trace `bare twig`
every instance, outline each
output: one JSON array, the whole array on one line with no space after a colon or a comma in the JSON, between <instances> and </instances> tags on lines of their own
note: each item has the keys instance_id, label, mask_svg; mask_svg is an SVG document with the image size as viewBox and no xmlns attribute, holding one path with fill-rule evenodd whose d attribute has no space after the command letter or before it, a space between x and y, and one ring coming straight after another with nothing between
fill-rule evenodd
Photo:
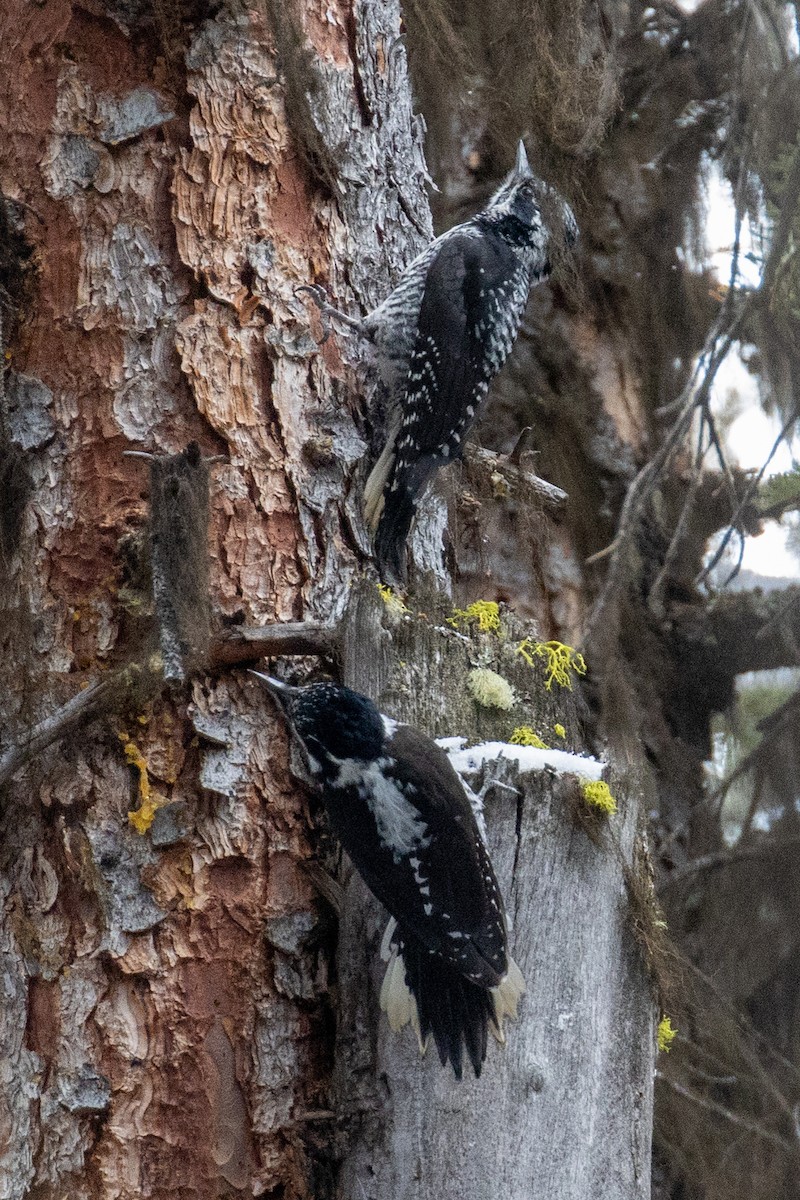
<instances>
[{"instance_id":1,"label":"bare twig","mask_svg":"<svg viewBox=\"0 0 800 1200\"><path fill-rule=\"evenodd\" d=\"M756 1136L771 1142L793 1156L796 1152L795 1145L768 1128L744 1117L705 1096L701 1095L661 1072L656 1070L656 1078L682 1097Z\"/></svg>"},{"instance_id":2,"label":"bare twig","mask_svg":"<svg viewBox=\"0 0 800 1200\"><path fill-rule=\"evenodd\" d=\"M706 793L694 808L690 818L679 823L662 842L658 849L660 854L667 852L677 839L689 827L689 820L694 818L700 810L710 809L720 804L733 784L756 766L759 760L769 749L774 740L785 735L785 725L800 704L800 693L794 693L773 713L759 724L758 728L765 734L759 742L713 790ZM664 886L671 886L672 882L691 872L692 862L670 873L664 880ZM703 859L698 859L693 861L702 864ZM771 721L769 727L765 726L767 720ZM703 856L713 858L717 855Z\"/></svg>"},{"instance_id":3,"label":"bare twig","mask_svg":"<svg viewBox=\"0 0 800 1200\"><path fill-rule=\"evenodd\" d=\"M609 547L587 559L590 564L610 554L611 561L605 583L591 615L586 640L590 641L594 632L606 618L611 602L623 585L628 569L627 552L636 533L645 507L660 478L680 446L689 428L696 408L701 408L734 502L735 488L711 415L709 401L715 376L734 342L736 332L749 308L750 298L740 305L738 313L732 311L738 295L737 287L745 193L748 172L747 155L742 154L734 192L735 222L728 291L691 377L681 394L667 410L678 414L659 451L641 470L631 485L622 508L617 535ZM689 520L692 503L699 481L695 480L693 489L685 504L667 554L669 566L674 559L680 539ZM657 588L663 589L668 563L656 579ZM655 603L657 607L659 594L657 589ZM746 29L741 37L746 40Z\"/></svg>"},{"instance_id":4,"label":"bare twig","mask_svg":"<svg viewBox=\"0 0 800 1200\"><path fill-rule=\"evenodd\" d=\"M108 710L131 685L131 668L125 668L91 684L34 727L23 740L11 746L0 758L0 790L26 764L56 742L95 719L103 712ZM140 687L146 676L142 670L137 677L137 682Z\"/></svg>"},{"instance_id":5,"label":"bare twig","mask_svg":"<svg viewBox=\"0 0 800 1200\"><path fill-rule=\"evenodd\" d=\"M674 869L662 880L661 888L668 889L705 872L736 865L744 862L774 857L782 853L785 849L800 845L800 835L779 840L765 839L764 844L744 847L710 853L694 859Z\"/></svg>"},{"instance_id":6,"label":"bare twig","mask_svg":"<svg viewBox=\"0 0 800 1200\"><path fill-rule=\"evenodd\" d=\"M691 961L684 958L683 964L688 973L701 983L719 1007L736 1027L741 1035L740 1052L766 1091L770 1093L787 1116L791 1116L791 1108L778 1088L769 1072L765 1070L759 1054L779 1064L800 1086L800 1071L797 1066L776 1048L774 1044L751 1023L743 1013L721 994L714 982ZM757 1047L758 1053L753 1052L752 1047Z\"/></svg>"},{"instance_id":7,"label":"bare twig","mask_svg":"<svg viewBox=\"0 0 800 1200\"><path fill-rule=\"evenodd\" d=\"M694 508L698 490L702 479L702 465L706 451L703 447L704 430L709 426L707 406L703 412L703 416L698 434L698 444L690 483L687 489L682 508L661 567L651 588L648 598L648 606L654 614L663 615L663 596L667 581L672 571L679 550L687 531Z\"/></svg>"},{"instance_id":8,"label":"bare twig","mask_svg":"<svg viewBox=\"0 0 800 1200\"><path fill-rule=\"evenodd\" d=\"M704 581L720 560L734 533L737 532L743 538L739 525L743 512L756 494L768 466L782 442L799 418L794 412L785 422L760 470L748 485L742 498L717 549L709 562L697 576L696 584ZM730 582L738 570L738 565L728 578L726 584ZM740 546L740 563L743 546Z\"/></svg>"},{"instance_id":9,"label":"bare twig","mask_svg":"<svg viewBox=\"0 0 800 1200\"><path fill-rule=\"evenodd\" d=\"M728 297L708 337L695 369L679 398L679 414L656 454L643 466L629 488L621 512L618 532L610 548L611 560L606 579L590 618L586 638L587 644L591 642L595 632L607 619L612 602L624 584L628 570L627 553L637 532L644 509L662 474L679 448L690 425L696 408L706 404L716 373L734 341L736 332L745 314L746 305L727 321ZM602 552L587 561L596 561L602 556Z\"/></svg>"},{"instance_id":10,"label":"bare twig","mask_svg":"<svg viewBox=\"0 0 800 1200\"><path fill-rule=\"evenodd\" d=\"M339 647L338 629L327 625L307 623L285 623L261 627L235 627L228 630L212 644L210 656L211 668L216 669L236 665L262 657L292 656L335 657Z\"/></svg>"},{"instance_id":11,"label":"bare twig","mask_svg":"<svg viewBox=\"0 0 800 1200\"><path fill-rule=\"evenodd\" d=\"M714 417L710 409L710 405L706 404L703 414L705 426L709 432L710 445L714 448L727 488L732 511L738 500L735 481L731 468L724 451L718 434Z\"/></svg>"}]
</instances>

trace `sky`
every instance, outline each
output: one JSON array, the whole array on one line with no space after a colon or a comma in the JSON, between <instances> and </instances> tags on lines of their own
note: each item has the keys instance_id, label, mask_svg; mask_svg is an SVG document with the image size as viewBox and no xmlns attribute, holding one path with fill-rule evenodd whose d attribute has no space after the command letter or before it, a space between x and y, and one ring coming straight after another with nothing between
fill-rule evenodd
<instances>
[{"instance_id":1,"label":"sky","mask_svg":"<svg viewBox=\"0 0 800 1200\"><path fill-rule=\"evenodd\" d=\"M761 405L757 383L744 364L739 353L731 351L716 376L712 398L712 411L719 413L730 409L732 400L741 411L726 431L724 441L730 463L744 468L760 469L770 452L781 427L779 414L767 415ZM722 283L727 284L730 278L731 250L734 238L735 212L730 186L713 163L709 168L706 193L707 205L706 240L711 261ZM787 550L786 539L793 516L782 521L765 521L763 534L747 538L742 567L766 576L797 577L800 573L798 559ZM791 470L794 459L800 461L800 441L796 437L791 445L781 444L766 471L766 476ZM745 225L741 235L740 277L745 284L758 284L759 268L746 257L754 248L749 228Z\"/></svg>"}]
</instances>

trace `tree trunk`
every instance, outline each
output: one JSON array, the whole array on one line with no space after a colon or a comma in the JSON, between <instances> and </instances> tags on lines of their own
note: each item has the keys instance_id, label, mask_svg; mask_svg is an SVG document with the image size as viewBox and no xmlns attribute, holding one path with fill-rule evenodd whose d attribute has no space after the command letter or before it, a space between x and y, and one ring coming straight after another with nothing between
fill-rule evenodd
<instances>
[{"instance_id":1,"label":"tree trunk","mask_svg":"<svg viewBox=\"0 0 800 1200\"><path fill-rule=\"evenodd\" d=\"M351 877L341 916L338 960L340 1005L334 1090L340 1112L360 1114L346 1154L340 1194L345 1197L460 1197L471 1200L544 1194L562 1200L603 1196L604 1200L649 1195L654 1038L651 984L645 969L647 949L633 940L634 922L652 925L654 910L634 779L626 779L627 796L609 828L581 825L581 798L573 775L521 774L495 760L470 780L485 796L489 847L513 925L510 946L528 984L520 1021L507 1027L507 1047L491 1045L481 1078L467 1074L459 1085L441 1068L433 1046L422 1061L410 1029L397 1036L375 1020L383 966L378 953L386 917L356 876ZM475 740L508 735L508 715L477 715L463 684L477 648L420 618L409 618L387 638L380 625L380 604L367 597L352 616L345 645L347 682L385 703L383 707L440 737L456 732ZM581 715L570 692L553 699L508 647L496 653L519 695L529 692L526 719L543 732L563 723L569 744L580 745ZM401 689L410 662L414 662L414 687ZM624 863L630 863L639 877L624 884Z\"/></svg>"},{"instance_id":2,"label":"tree trunk","mask_svg":"<svg viewBox=\"0 0 800 1200\"><path fill-rule=\"evenodd\" d=\"M569 782L524 776L488 791L489 840L515 925L511 940L530 987L505 1051L492 1047L484 1076L458 1084L429 1056L420 1063L412 1036L388 1034L376 1002L382 914L347 871L334 971L330 906L318 889L316 810L292 774L284 729L260 692L230 662L236 628L300 621L341 627L343 678L430 733L508 737L514 721L477 709L464 686L472 658L488 647L441 631L450 584L441 557L445 504L431 497L413 540L426 598L394 624L371 583L356 584L369 553L359 510L367 456L377 448L368 392L341 338L327 339L295 288L321 280L343 307L372 307L431 233L419 124L413 116L397 2L224 5L203 23L176 0L147 4L8 1L0 18L2 73L0 183L10 230L3 276L7 313L15 311L0 424L4 472L12 470L21 521L3 527L3 747L14 767L3 796L0 1052L0 1196L110 1197L463 1195L648 1196L654 1011L646 956L632 932L648 916L636 769L619 779L620 815L588 829ZM124 450L173 455L193 440L212 459L209 533L212 654L185 686L153 683L160 617L148 584L151 530L164 529L164 511L151 514L147 465ZM583 745L577 704L555 704L509 645L491 651L528 702L525 721L546 729L563 722L573 749ZM76 717L23 761L29 732L69 701ZM529 601L529 614L548 621L544 603Z\"/></svg>"}]
</instances>

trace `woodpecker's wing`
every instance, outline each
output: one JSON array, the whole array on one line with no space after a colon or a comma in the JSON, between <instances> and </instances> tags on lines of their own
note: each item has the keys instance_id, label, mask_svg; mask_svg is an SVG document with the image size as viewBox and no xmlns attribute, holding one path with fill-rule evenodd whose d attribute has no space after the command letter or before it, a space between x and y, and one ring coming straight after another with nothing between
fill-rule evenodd
<instances>
[{"instance_id":1,"label":"woodpecker's wing","mask_svg":"<svg viewBox=\"0 0 800 1200\"><path fill-rule=\"evenodd\" d=\"M485 987L495 987L507 970L506 925L502 900L489 858L464 789L445 753L428 738L408 726L399 726L389 741L365 808L375 823L364 820L365 807L342 796L339 804L331 795L328 806L335 829L366 883L397 921L433 954L446 961L468 980Z\"/></svg>"},{"instance_id":2,"label":"woodpecker's wing","mask_svg":"<svg viewBox=\"0 0 800 1200\"><path fill-rule=\"evenodd\" d=\"M410 363L403 409L403 424L398 440L397 472L422 455L432 454L442 459L459 455L463 436L474 419L475 411L499 365L490 347L494 326L502 324L502 303L507 285L518 264L513 251L506 243L469 221L460 232L444 239L428 270L418 320L417 334ZM407 438L410 454L403 452Z\"/></svg>"},{"instance_id":3,"label":"woodpecker's wing","mask_svg":"<svg viewBox=\"0 0 800 1200\"><path fill-rule=\"evenodd\" d=\"M384 470L371 478L367 498L367 516L372 524L380 517L375 542L377 560L396 578L403 579L403 549L415 514L417 498L436 469L461 454L463 442L491 380L507 354L514 338L504 333L507 283L517 263L512 249L499 238L485 233L469 222L462 229L444 238L428 269L402 403L401 424L393 446L393 458L387 455ZM383 485L383 505L377 497L378 485Z\"/></svg>"}]
</instances>

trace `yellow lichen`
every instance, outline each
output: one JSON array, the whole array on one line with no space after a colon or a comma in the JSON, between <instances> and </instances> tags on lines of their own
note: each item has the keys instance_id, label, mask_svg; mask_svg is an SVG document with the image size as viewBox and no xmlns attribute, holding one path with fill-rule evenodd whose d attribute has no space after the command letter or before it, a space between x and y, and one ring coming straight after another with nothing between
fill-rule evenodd
<instances>
[{"instance_id":1,"label":"yellow lichen","mask_svg":"<svg viewBox=\"0 0 800 1200\"><path fill-rule=\"evenodd\" d=\"M581 791L585 802L590 806L597 809L605 815L610 816L617 812L617 803L610 791L608 784L602 781L596 781L584 780L581 785Z\"/></svg>"},{"instance_id":2,"label":"yellow lichen","mask_svg":"<svg viewBox=\"0 0 800 1200\"><path fill-rule=\"evenodd\" d=\"M546 659L545 668L547 675L545 686L549 691L552 687L553 682L571 690L572 686L571 672L583 676L587 669L583 656L572 647L554 640L543 643L534 641L530 638L525 638L521 644L517 647L517 651L532 668L535 664L535 658Z\"/></svg>"},{"instance_id":3,"label":"yellow lichen","mask_svg":"<svg viewBox=\"0 0 800 1200\"><path fill-rule=\"evenodd\" d=\"M657 1030L657 1047L660 1052L667 1053L670 1051L672 1043L678 1031L673 1028L669 1016L663 1015L660 1021Z\"/></svg>"},{"instance_id":4,"label":"yellow lichen","mask_svg":"<svg viewBox=\"0 0 800 1200\"><path fill-rule=\"evenodd\" d=\"M557 723L554 726L554 731L557 737L564 739L566 738L566 730L563 724Z\"/></svg>"},{"instance_id":5,"label":"yellow lichen","mask_svg":"<svg viewBox=\"0 0 800 1200\"><path fill-rule=\"evenodd\" d=\"M404 602L388 585L377 584L378 591L388 611L392 616L399 617L406 614L410 611Z\"/></svg>"},{"instance_id":6,"label":"yellow lichen","mask_svg":"<svg viewBox=\"0 0 800 1200\"><path fill-rule=\"evenodd\" d=\"M520 726L515 728L510 737L510 744L532 747L545 750L550 748L535 732L531 726Z\"/></svg>"},{"instance_id":7,"label":"yellow lichen","mask_svg":"<svg viewBox=\"0 0 800 1200\"><path fill-rule=\"evenodd\" d=\"M470 624L477 624L479 632L489 632L500 634L501 628L499 606L496 602L479 600L469 605L466 609L454 609L453 616L448 619L448 623L456 628Z\"/></svg>"},{"instance_id":8,"label":"yellow lichen","mask_svg":"<svg viewBox=\"0 0 800 1200\"><path fill-rule=\"evenodd\" d=\"M467 685L475 701L485 707L493 707L505 710L512 709L516 699L514 692L507 680L489 668L476 668L469 672L467 679Z\"/></svg>"},{"instance_id":9,"label":"yellow lichen","mask_svg":"<svg viewBox=\"0 0 800 1200\"><path fill-rule=\"evenodd\" d=\"M140 803L138 809L129 811L127 815L130 822L140 835L146 833L152 824L157 810L164 802L163 798L152 792L149 779L146 760L137 745L127 735L122 732L119 736L123 744L126 758L129 764L138 771L138 790Z\"/></svg>"}]
</instances>

